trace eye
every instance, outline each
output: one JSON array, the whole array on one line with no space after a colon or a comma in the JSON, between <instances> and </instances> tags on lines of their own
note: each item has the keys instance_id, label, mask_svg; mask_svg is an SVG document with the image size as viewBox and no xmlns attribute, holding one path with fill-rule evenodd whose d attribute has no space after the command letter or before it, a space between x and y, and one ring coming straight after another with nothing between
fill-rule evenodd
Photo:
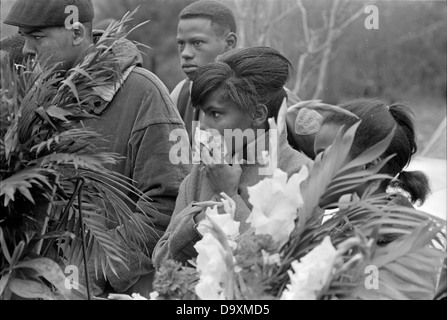
<instances>
[{"instance_id":1,"label":"eye","mask_svg":"<svg viewBox=\"0 0 447 320\"><path fill-rule=\"evenodd\" d=\"M33 38L37 41L43 38L43 36L34 35Z\"/></svg>"},{"instance_id":2,"label":"eye","mask_svg":"<svg viewBox=\"0 0 447 320\"><path fill-rule=\"evenodd\" d=\"M218 112L212 111L214 112L211 112L212 117L215 118L219 118L221 114Z\"/></svg>"},{"instance_id":3,"label":"eye","mask_svg":"<svg viewBox=\"0 0 447 320\"><path fill-rule=\"evenodd\" d=\"M200 40L197 40L193 42L193 44L196 48L197 47L201 46L204 42Z\"/></svg>"},{"instance_id":4,"label":"eye","mask_svg":"<svg viewBox=\"0 0 447 320\"><path fill-rule=\"evenodd\" d=\"M180 48L184 47L185 44L184 41L177 41L178 47Z\"/></svg>"}]
</instances>

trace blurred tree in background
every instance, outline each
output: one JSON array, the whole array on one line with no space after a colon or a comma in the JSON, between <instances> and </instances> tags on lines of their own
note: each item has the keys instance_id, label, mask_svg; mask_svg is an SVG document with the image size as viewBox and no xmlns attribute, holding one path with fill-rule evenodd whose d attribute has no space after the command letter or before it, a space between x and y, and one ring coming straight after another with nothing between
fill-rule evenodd
<instances>
[{"instance_id":1,"label":"blurred tree in background","mask_svg":"<svg viewBox=\"0 0 447 320\"><path fill-rule=\"evenodd\" d=\"M376 96L393 101L409 95L426 95L441 98L445 93L446 82L445 69L447 8L445 2L437 1L384 1L340 0L221 0L236 12L238 23L239 46L269 45L279 50L291 60L294 70L288 86L304 99L318 98L335 103L349 97ZM180 68L175 39L179 12L194 0L95 0L97 14L95 20L98 24L105 19L120 17L126 12L140 6L133 25L149 20L148 24L133 32L132 39L150 46L151 50L145 49L145 67L157 74L171 90L184 76ZM365 21L370 14L363 9L370 4L376 5L379 13L379 29L366 30Z\"/></svg>"},{"instance_id":2,"label":"blurred tree in background","mask_svg":"<svg viewBox=\"0 0 447 320\"><path fill-rule=\"evenodd\" d=\"M304 99L321 98L335 103L347 97L358 96L378 96L393 100L404 92L425 95L444 96L446 84L445 78L446 28L447 8L445 2L435 1L375 1L321 0L231 0L238 16L239 35L243 46L266 45L275 47L282 52L291 60L295 70L289 87ZM370 4L377 6L379 29L366 30L365 21L371 13L365 11L365 7Z\"/></svg>"}]
</instances>

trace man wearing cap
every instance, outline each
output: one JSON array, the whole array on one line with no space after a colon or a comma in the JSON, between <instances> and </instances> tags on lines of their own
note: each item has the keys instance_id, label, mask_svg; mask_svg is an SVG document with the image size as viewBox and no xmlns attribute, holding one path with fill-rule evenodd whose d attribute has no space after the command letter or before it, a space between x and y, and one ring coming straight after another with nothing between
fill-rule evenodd
<instances>
[{"instance_id":1,"label":"man wearing cap","mask_svg":"<svg viewBox=\"0 0 447 320\"><path fill-rule=\"evenodd\" d=\"M169 141L169 135L174 130L183 134L186 140L187 134L182 120L170 97L167 88L156 76L146 69L141 68L142 58L136 46L129 40L123 38L116 41L111 51L119 58L116 62L121 73L120 80L113 79L111 84L92 88L100 98L100 103L86 110L97 117L84 122L84 126L92 128L104 136L109 141L97 146L106 151L120 154L125 158L111 169L136 181L134 185L151 200L150 206L138 203L155 227L149 230L147 248L142 250L145 255L143 262L139 260L141 254L128 253L128 268L117 269L119 279L110 269L106 272L109 284L115 292L137 292L144 295L141 289L134 289L141 281L150 280L153 269L149 258L157 241L167 226L174 208L179 186L189 170L188 166L171 164L169 157L169 152L176 142ZM57 65L57 69L62 73L71 69L83 60L86 51L95 41L92 30L94 11L91 0L16 0L4 23L19 27L19 33L25 37L23 53L34 57L39 61L49 58L50 65ZM94 295L100 295L104 289L105 283L98 284ZM111 233L118 236L117 228L111 229Z\"/></svg>"}]
</instances>

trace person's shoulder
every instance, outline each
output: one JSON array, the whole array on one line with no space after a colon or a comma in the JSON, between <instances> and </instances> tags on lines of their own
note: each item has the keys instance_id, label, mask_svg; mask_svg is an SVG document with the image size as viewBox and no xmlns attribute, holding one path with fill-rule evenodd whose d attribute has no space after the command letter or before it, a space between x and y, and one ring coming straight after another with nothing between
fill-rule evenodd
<instances>
[{"instance_id":1,"label":"person's shoulder","mask_svg":"<svg viewBox=\"0 0 447 320\"><path fill-rule=\"evenodd\" d=\"M179 104L178 103L179 97L188 79L184 79L178 83L174 88L170 94L170 96L175 105Z\"/></svg>"},{"instance_id":2,"label":"person's shoulder","mask_svg":"<svg viewBox=\"0 0 447 320\"><path fill-rule=\"evenodd\" d=\"M301 169L303 165L307 166L310 171L313 165L313 160L311 159L303 153L298 151L294 149L288 144L282 150L279 160L279 165L280 169L288 173L289 175L297 172Z\"/></svg>"},{"instance_id":3,"label":"person's shoulder","mask_svg":"<svg viewBox=\"0 0 447 320\"><path fill-rule=\"evenodd\" d=\"M140 83L140 85L147 86L153 86L158 87L169 93L169 91L166 86L160 79L160 78L149 70L138 66L133 69L128 78L131 82L133 80L136 82Z\"/></svg>"},{"instance_id":4,"label":"person's shoulder","mask_svg":"<svg viewBox=\"0 0 447 320\"><path fill-rule=\"evenodd\" d=\"M174 87L174 88L171 93L172 94L177 91L181 91L183 87L187 81L188 79L186 78L182 80Z\"/></svg>"},{"instance_id":5,"label":"person's shoulder","mask_svg":"<svg viewBox=\"0 0 447 320\"><path fill-rule=\"evenodd\" d=\"M148 126L158 124L170 124L179 126L184 129L184 124L180 116L169 95L169 91L163 82L152 72L142 67L135 67L126 79L123 85L123 95L127 97L131 95L132 98L139 99L142 103L139 107L138 115L134 125L136 131L147 128Z\"/></svg>"},{"instance_id":6,"label":"person's shoulder","mask_svg":"<svg viewBox=\"0 0 447 320\"><path fill-rule=\"evenodd\" d=\"M171 108L175 109L171 99L169 95L169 91L164 83L160 79L160 78L149 70L142 67L136 66L132 71L126 80L124 86L129 90L137 94L142 95L145 97L151 96L153 97L158 96L157 100L162 101Z\"/></svg>"}]
</instances>

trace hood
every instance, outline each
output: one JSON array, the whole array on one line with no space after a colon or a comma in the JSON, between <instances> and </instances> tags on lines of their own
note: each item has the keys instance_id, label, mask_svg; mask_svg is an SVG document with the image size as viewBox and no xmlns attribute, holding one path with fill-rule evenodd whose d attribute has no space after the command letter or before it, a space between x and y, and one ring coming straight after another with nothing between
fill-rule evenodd
<instances>
[{"instance_id":1,"label":"hood","mask_svg":"<svg viewBox=\"0 0 447 320\"><path fill-rule=\"evenodd\" d=\"M131 41L125 38L121 38L117 40L114 39L110 39L112 47L111 52L117 59L118 63L118 67L122 74L119 80L106 85L95 87L93 89L105 102L110 102L134 68L138 66L141 67L143 62L142 56L136 45ZM93 110L95 114L99 114L104 111L108 104L104 103ZM94 42L96 43L103 33L103 31L93 31Z\"/></svg>"},{"instance_id":2,"label":"hood","mask_svg":"<svg viewBox=\"0 0 447 320\"><path fill-rule=\"evenodd\" d=\"M132 66L139 66L141 67L143 63L143 59L141 53L137 47L132 41L125 38L121 38L117 40L113 39L110 40L111 44L115 41L115 42L112 48L112 52L115 56L119 58L119 65L121 70L125 70ZM94 42L96 43L100 37L104 34L104 31L94 30L93 33Z\"/></svg>"}]
</instances>

